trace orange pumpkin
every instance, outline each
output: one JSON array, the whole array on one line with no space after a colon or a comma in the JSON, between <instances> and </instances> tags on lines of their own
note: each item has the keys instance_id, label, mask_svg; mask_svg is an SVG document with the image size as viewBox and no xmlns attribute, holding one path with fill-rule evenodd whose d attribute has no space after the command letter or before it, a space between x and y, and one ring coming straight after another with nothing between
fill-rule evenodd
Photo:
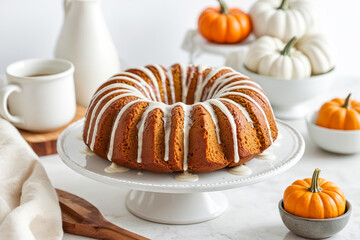
<instances>
[{"instance_id":1,"label":"orange pumpkin","mask_svg":"<svg viewBox=\"0 0 360 240\"><path fill-rule=\"evenodd\" d=\"M287 212L300 217L316 219L334 218L342 215L345 211L346 202L344 194L341 189L331 182L319 177L320 169L316 168L313 174L312 179L308 178L296 181L285 190L283 200L284 208Z\"/></svg>"},{"instance_id":2,"label":"orange pumpkin","mask_svg":"<svg viewBox=\"0 0 360 240\"><path fill-rule=\"evenodd\" d=\"M316 123L319 126L327 128L342 130L360 130L360 102L354 100L350 100L351 93L349 94L346 99L335 98L329 102L325 103L320 109L318 115Z\"/></svg>"},{"instance_id":3,"label":"orange pumpkin","mask_svg":"<svg viewBox=\"0 0 360 240\"><path fill-rule=\"evenodd\" d=\"M209 7L204 10L199 17L198 22L198 29L201 35L206 39L213 42L220 43L236 43L242 41L248 37L252 30L252 25L250 16L245 13L237 8L228 8L223 0L218 0L220 8Z\"/></svg>"}]
</instances>

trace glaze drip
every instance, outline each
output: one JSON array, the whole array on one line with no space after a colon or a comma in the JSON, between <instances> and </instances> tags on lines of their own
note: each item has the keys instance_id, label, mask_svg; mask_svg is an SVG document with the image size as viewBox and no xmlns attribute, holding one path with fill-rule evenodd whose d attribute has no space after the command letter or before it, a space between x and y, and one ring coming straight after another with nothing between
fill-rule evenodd
<instances>
[{"instance_id":1,"label":"glaze drip","mask_svg":"<svg viewBox=\"0 0 360 240\"><path fill-rule=\"evenodd\" d=\"M124 167L120 166L114 163L112 163L112 164L104 169L105 172L110 173L120 173L129 171L131 169Z\"/></svg>"},{"instance_id":2,"label":"glaze drip","mask_svg":"<svg viewBox=\"0 0 360 240\"><path fill-rule=\"evenodd\" d=\"M175 176L175 180L185 182L194 182L198 181L199 177L198 175L190 173L186 171L182 173Z\"/></svg>"},{"instance_id":3,"label":"glaze drip","mask_svg":"<svg viewBox=\"0 0 360 240\"><path fill-rule=\"evenodd\" d=\"M233 167L228 170L229 173L236 175L244 176L248 176L251 175L252 171L250 168L244 165L240 165L240 166Z\"/></svg>"}]
</instances>

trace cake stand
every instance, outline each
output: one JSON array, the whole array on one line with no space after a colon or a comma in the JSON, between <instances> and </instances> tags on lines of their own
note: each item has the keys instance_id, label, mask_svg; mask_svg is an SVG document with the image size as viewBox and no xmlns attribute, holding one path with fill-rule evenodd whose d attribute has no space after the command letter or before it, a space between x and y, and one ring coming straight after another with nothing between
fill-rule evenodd
<instances>
[{"instance_id":1,"label":"cake stand","mask_svg":"<svg viewBox=\"0 0 360 240\"><path fill-rule=\"evenodd\" d=\"M156 174L144 171L132 170L120 173L108 173L103 170L111 163L93 154L82 141L83 119L69 126L60 136L57 143L58 154L67 166L79 173L94 180L115 186L132 189L127 196L126 205L129 211L139 217L150 221L169 224L191 224L206 221L215 218L225 211L228 205L227 199L221 191L248 185L263 181L292 167L298 162L304 153L305 145L303 138L299 132L286 123L277 120L280 136L269 151L277 157L272 160L264 160L254 159L245 165L253 172L247 176L232 175L227 169L219 170L214 172L197 174L200 178L195 182L183 182L175 180L176 173L170 174Z\"/></svg>"},{"instance_id":2,"label":"cake stand","mask_svg":"<svg viewBox=\"0 0 360 240\"><path fill-rule=\"evenodd\" d=\"M225 58L225 65L233 68L236 70L238 66L242 63L245 56L246 51L250 43L254 41L255 37L251 34L248 38L243 41L239 43L233 44L219 44L210 42L201 36L197 30L188 30L183 41L182 45L182 49L189 53L189 63L193 64L196 58L202 54L207 53L220 56Z\"/></svg>"}]
</instances>

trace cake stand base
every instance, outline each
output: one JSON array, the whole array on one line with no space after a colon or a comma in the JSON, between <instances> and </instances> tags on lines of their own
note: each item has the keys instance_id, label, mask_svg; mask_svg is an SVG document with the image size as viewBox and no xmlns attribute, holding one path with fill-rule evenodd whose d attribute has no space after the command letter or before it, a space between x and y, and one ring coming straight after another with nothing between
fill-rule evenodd
<instances>
[{"instance_id":1,"label":"cake stand base","mask_svg":"<svg viewBox=\"0 0 360 240\"><path fill-rule=\"evenodd\" d=\"M279 106L273 105L273 110L276 117L277 118L285 120L293 120L297 119L304 118L307 113L309 109L306 103L304 103L302 104L290 106Z\"/></svg>"},{"instance_id":2,"label":"cake stand base","mask_svg":"<svg viewBox=\"0 0 360 240\"><path fill-rule=\"evenodd\" d=\"M223 213L228 206L228 201L226 197L223 193L219 192L186 193L162 193L131 190L128 195L126 201L126 206L130 212L140 218L154 222L168 224L192 224L207 221L217 217Z\"/></svg>"}]
</instances>

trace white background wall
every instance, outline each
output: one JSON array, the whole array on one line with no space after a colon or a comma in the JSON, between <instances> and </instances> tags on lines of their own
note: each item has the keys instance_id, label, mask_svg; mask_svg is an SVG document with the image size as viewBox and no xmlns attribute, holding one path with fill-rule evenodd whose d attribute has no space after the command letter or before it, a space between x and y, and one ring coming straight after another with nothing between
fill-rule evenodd
<instances>
[{"instance_id":1,"label":"white background wall","mask_svg":"<svg viewBox=\"0 0 360 240\"><path fill-rule=\"evenodd\" d=\"M216 0L102 0L102 9L120 57L131 65L143 65L151 63L157 63L169 65L175 62L184 62L188 61L187 54L180 48L182 40L187 29L195 28L198 15L206 6L217 5ZM62 24L63 17L62 0L0 0L0 74L5 72L6 65L17 60L36 57L53 57L55 43ZM341 76L360 75L360 0L313 0L323 24L323 28L333 40L338 50L338 70ZM255 0L227 0L229 6L237 6L247 11ZM216 58L206 56L199 59L203 63L222 63Z\"/></svg>"}]
</instances>

